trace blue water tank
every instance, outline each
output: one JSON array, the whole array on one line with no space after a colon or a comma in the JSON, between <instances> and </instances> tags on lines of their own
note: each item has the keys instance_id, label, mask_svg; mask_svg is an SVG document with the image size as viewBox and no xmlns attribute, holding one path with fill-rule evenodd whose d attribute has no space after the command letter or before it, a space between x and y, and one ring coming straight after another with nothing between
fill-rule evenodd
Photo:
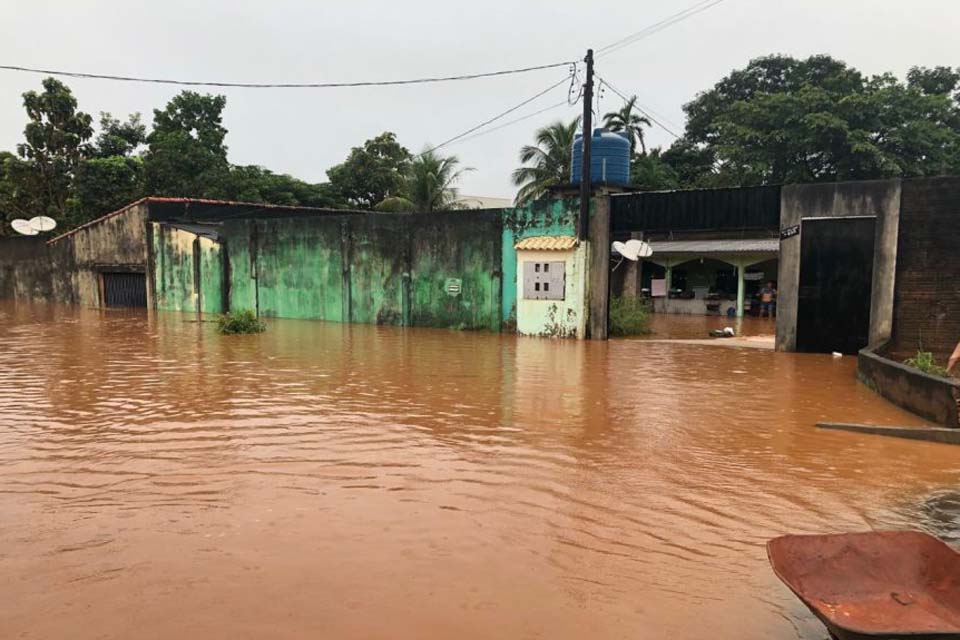
<instances>
[{"instance_id":1,"label":"blue water tank","mask_svg":"<svg viewBox=\"0 0 960 640\"><path fill-rule=\"evenodd\" d=\"M600 183L623 186L629 184L630 162L630 140L625 134L606 131L605 129L598 128L593 131L591 146L591 183ZM571 184L580 184L582 170L582 135L578 134L574 141L571 166Z\"/></svg>"}]
</instances>

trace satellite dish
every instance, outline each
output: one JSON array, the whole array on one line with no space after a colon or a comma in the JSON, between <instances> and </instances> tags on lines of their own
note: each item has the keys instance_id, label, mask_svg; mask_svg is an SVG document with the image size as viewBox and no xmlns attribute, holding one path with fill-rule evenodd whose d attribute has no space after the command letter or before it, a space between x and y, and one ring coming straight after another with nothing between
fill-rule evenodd
<instances>
[{"instance_id":1,"label":"satellite dish","mask_svg":"<svg viewBox=\"0 0 960 640\"><path fill-rule=\"evenodd\" d=\"M14 219L11 223L11 225L16 232L23 235L31 236L39 234L39 230L35 228L31 225L30 221L22 219Z\"/></svg>"},{"instance_id":2,"label":"satellite dish","mask_svg":"<svg viewBox=\"0 0 960 640\"><path fill-rule=\"evenodd\" d=\"M630 244L635 241L629 241L626 243L615 241L612 245L612 251L621 255L622 257L632 261L638 261L638 253L639 247L635 244Z\"/></svg>"},{"instance_id":3,"label":"satellite dish","mask_svg":"<svg viewBox=\"0 0 960 640\"><path fill-rule=\"evenodd\" d=\"M51 231L56 228L57 224L55 220L46 216L37 216L29 220L29 225L38 232L42 232Z\"/></svg>"},{"instance_id":4,"label":"satellite dish","mask_svg":"<svg viewBox=\"0 0 960 640\"><path fill-rule=\"evenodd\" d=\"M642 258L646 258L653 255L653 251L649 244L643 241L636 239L626 241L625 246L630 254Z\"/></svg>"}]
</instances>

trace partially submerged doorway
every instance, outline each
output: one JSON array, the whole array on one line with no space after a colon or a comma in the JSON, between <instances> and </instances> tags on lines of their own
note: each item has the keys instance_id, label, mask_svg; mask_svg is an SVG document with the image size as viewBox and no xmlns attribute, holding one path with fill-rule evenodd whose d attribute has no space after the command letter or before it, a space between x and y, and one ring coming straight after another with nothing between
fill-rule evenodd
<instances>
[{"instance_id":1,"label":"partially submerged doorway","mask_svg":"<svg viewBox=\"0 0 960 640\"><path fill-rule=\"evenodd\" d=\"M839 353L854 354L868 345L875 230L875 217L848 217L844 218L807 219L802 221L796 350L802 352Z\"/></svg>"},{"instance_id":2,"label":"partially submerged doorway","mask_svg":"<svg viewBox=\"0 0 960 640\"><path fill-rule=\"evenodd\" d=\"M102 299L104 307L131 307L146 308L147 304L146 285L146 278L144 273L130 272L103 272L101 275Z\"/></svg>"}]
</instances>

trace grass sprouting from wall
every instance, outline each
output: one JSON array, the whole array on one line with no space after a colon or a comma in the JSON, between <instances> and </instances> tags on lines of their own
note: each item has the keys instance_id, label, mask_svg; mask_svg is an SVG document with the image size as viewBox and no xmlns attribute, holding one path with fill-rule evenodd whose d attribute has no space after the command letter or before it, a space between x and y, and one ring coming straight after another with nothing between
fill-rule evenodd
<instances>
[{"instance_id":1,"label":"grass sprouting from wall","mask_svg":"<svg viewBox=\"0 0 960 640\"><path fill-rule=\"evenodd\" d=\"M631 297L615 297L610 300L609 316L610 328L610 334L616 336L642 335L651 333L649 326L651 313L648 303L642 299Z\"/></svg>"},{"instance_id":2,"label":"grass sprouting from wall","mask_svg":"<svg viewBox=\"0 0 960 640\"><path fill-rule=\"evenodd\" d=\"M905 360L904 364L915 368L924 373L945 378L948 377L947 369L937 364L932 353L918 350L916 356Z\"/></svg>"},{"instance_id":3,"label":"grass sprouting from wall","mask_svg":"<svg viewBox=\"0 0 960 640\"><path fill-rule=\"evenodd\" d=\"M242 334L250 334L261 333L266 330L266 326L264 322L259 319L253 310L242 310L235 313L229 313L218 316L218 332L223 335Z\"/></svg>"}]
</instances>

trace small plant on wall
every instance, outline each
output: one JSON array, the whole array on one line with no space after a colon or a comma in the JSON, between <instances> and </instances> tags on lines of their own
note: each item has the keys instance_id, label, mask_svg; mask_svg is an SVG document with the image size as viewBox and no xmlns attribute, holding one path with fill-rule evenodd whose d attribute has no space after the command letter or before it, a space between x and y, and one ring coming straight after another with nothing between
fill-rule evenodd
<instances>
[{"instance_id":1,"label":"small plant on wall","mask_svg":"<svg viewBox=\"0 0 960 640\"><path fill-rule=\"evenodd\" d=\"M228 313L219 316L217 320L218 328L218 332L223 335L242 334L252 334L264 332L267 329L265 323L259 319L253 310L242 310L235 313Z\"/></svg>"},{"instance_id":2,"label":"small plant on wall","mask_svg":"<svg viewBox=\"0 0 960 640\"><path fill-rule=\"evenodd\" d=\"M946 368L936 364L933 354L929 352L918 350L916 356L906 359L903 363L917 369L924 373L941 377L949 377Z\"/></svg>"}]
</instances>

